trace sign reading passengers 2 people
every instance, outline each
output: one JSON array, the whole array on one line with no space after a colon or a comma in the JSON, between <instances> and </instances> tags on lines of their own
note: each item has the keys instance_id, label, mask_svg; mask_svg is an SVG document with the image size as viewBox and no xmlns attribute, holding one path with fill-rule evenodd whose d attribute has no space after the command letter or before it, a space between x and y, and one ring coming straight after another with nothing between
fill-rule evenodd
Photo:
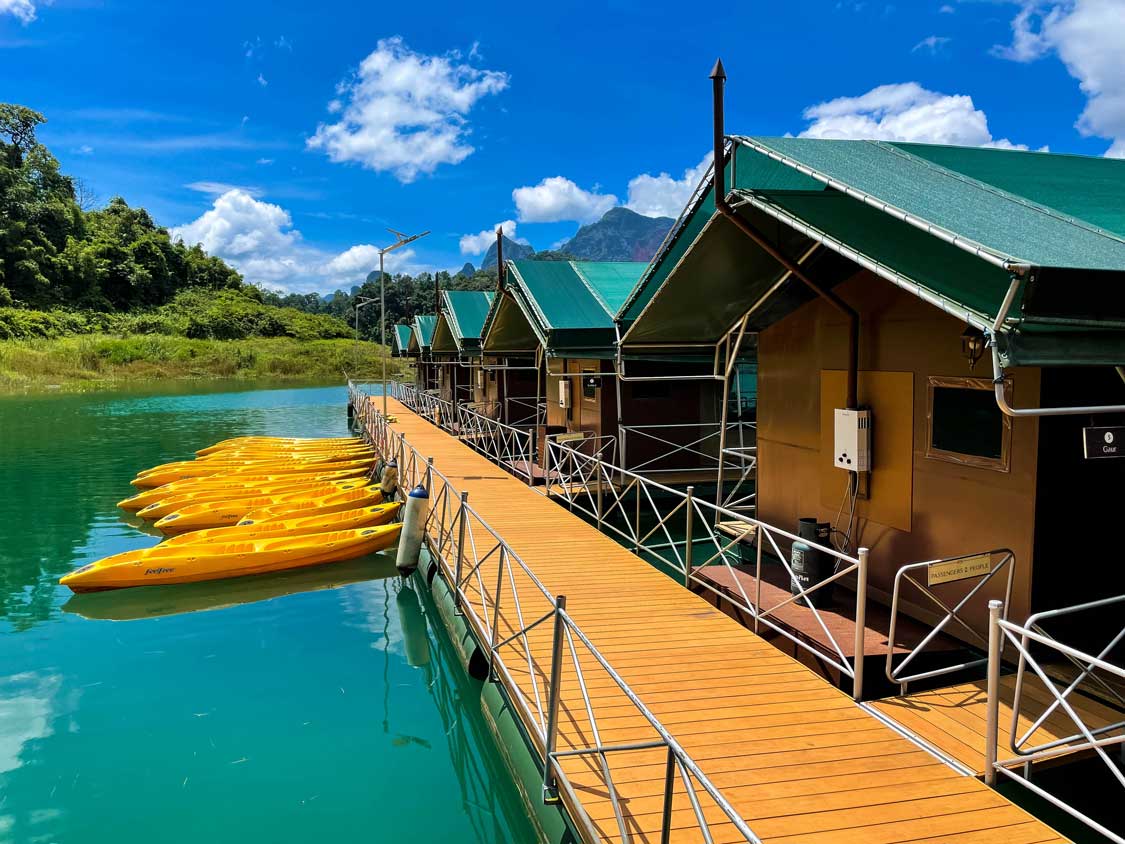
<instances>
[{"instance_id":1,"label":"sign reading passengers 2 people","mask_svg":"<svg viewBox=\"0 0 1125 844\"><path fill-rule=\"evenodd\" d=\"M1089 459L1116 458L1125 457L1125 426L1114 426L1110 427L1088 427L1083 429L1084 458Z\"/></svg>"}]
</instances>

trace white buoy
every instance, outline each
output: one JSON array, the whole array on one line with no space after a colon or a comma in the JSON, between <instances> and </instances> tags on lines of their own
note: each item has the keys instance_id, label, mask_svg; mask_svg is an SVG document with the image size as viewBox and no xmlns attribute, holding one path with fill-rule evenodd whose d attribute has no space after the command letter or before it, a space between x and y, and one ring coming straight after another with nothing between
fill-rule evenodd
<instances>
[{"instance_id":1,"label":"white buoy","mask_svg":"<svg viewBox=\"0 0 1125 844\"><path fill-rule=\"evenodd\" d=\"M414 571L418 566L425 528L430 512L430 504L428 492L420 483L407 495L403 509L403 526L399 540L396 562L397 567L402 574L408 574Z\"/></svg>"},{"instance_id":2,"label":"white buoy","mask_svg":"<svg viewBox=\"0 0 1125 844\"><path fill-rule=\"evenodd\" d=\"M384 465L380 480L380 490L382 493L385 501L392 501L398 486L398 469L396 460L392 459Z\"/></svg>"}]
</instances>

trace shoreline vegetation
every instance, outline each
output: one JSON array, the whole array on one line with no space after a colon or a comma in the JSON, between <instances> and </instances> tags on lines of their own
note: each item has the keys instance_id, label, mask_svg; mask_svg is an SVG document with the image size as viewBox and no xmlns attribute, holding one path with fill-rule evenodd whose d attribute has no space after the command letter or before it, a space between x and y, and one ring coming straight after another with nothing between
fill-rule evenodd
<instances>
[{"instance_id":1,"label":"shoreline vegetation","mask_svg":"<svg viewBox=\"0 0 1125 844\"><path fill-rule=\"evenodd\" d=\"M157 334L141 335L88 334L84 335L0 341L0 395L53 390L72 392L106 388L147 380L260 379L334 383L343 381L345 371L369 374L381 371L382 347L364 340L357 345L346 339L301 339L289 337L257 337L227 340L189 338ZM401 360L388 359L388 378L402 375L403 367Z\"/></svg>"}]
</instances>

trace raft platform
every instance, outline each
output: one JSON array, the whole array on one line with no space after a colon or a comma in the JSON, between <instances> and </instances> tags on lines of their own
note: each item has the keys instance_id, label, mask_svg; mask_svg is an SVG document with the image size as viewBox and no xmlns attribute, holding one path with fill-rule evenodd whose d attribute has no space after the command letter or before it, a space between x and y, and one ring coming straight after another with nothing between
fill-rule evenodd
<instances>
[{"instance_id":1,"label":"raft platform","mask_svg":"<svg viewBox=\"0 0 1125 844\"><path fill-rule=\"evenodd\" d=\"M1031 843L1067 840L973 776L966 775L888 725L830 683L608 537L394 399L387 400L394 422L383 424L371 399L369 408L356 414L403 450L416 450L413 473L424 473L432 456L430 545L438 535L439 577L457 583L453 560L442 554L460 527L450 516L461 492L468 493L458 556L464 617L485 654L498 654L491 672L510 700L539 759L546 757L545 735L560 773L558 795L589 841L706 841L702 816L714 842L753 841L817 844L890 844L897 842ZM560 638L545 594L565 597L565 635ZM671 736L695 770L673 761L664 736ZM700 784L702 774L743 823L739 824ZM542 710L557 690L559 715L553 726Z\"/></svg>"}]
</instances>

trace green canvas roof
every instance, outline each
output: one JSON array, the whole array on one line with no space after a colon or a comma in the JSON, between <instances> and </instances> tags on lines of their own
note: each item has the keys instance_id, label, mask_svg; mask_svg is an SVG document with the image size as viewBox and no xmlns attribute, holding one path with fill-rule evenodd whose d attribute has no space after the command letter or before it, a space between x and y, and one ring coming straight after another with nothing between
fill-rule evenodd
<instances>
[{"instance_id":1,"label":"green canvas roof","mask_svg":"<svg viewBox=\"0 0 1125 844\"><path fill-rule=\"evenodd\" d=\"M433 335L436 324L436 315L415 315L412 325L412 331L409 346L410 353L421 354L429 352L432 342Z\"/></svg>"},{"instance_id":2,"label":"green canvas roof","mask_svg":"<svg viewBox=\"0 0 1125 844\"><path fill-rule=\"evenodd\" d=\"M571 355L607 356L612 354L616 338L615 317L640 278L646 264L638 262L608 262L515 260L507 263L505 296L498 298L491 311L484 345L486 351L515 351L514 345L525 345L533 336L552 356ZM527 324L521 326L516 309Z\"/></svg>"},{"instance_id":3,"label":"green canvas roof","mask_svg":"<svg viewBox=\"0 0 1125 844\"><path fill-rule=\"evenodd\" d=\"M1118 362L1125 357L1125 297L1118 293L1125 281L1125 191L1125 161L1018 151L822 139L734 137L726 177L731 205L794 262L809 256L808 273L829 287L864 267L967 322L988 331L997 317L1014 272L1025 279L998 340L1005 363ZM786 277L780 265L713 208L712 192L698 193L623 309L627 347L717 340L745 313L753 309L752 330L759 330L811 298L800 283Z\"/></svg>"},{"instance_id":4,"label":"green canvas roof","mask_svg":"<svg viewBox=\"0 0 1125 844\"><path fill-rule=\"evenodd\" d=\"M411 336L411 327L407 325L397 324L392 327L392 356L402 357L407 355Z\"/></svg>"},{"instance_id":5,"label":"green canvas roof","mask_svg":"<svg viewBox=\"0 0 1125 844\"><path fill-rule=\"evenodd\" d=\"M495 294L489 291L471 291L443 290L442 294L443 306L434 331L432 345L434 353L460 353L477 354L480 349L481 334Z\"/></svg>"}]
</instances>

